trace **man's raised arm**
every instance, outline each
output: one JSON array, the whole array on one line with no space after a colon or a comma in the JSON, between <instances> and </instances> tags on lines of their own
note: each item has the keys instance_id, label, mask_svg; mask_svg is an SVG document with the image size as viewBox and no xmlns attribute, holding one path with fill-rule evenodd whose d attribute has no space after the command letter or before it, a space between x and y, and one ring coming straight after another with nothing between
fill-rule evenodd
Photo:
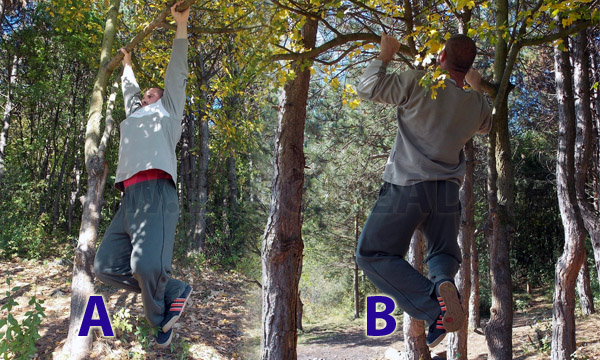
<instances>
[{"instance_id":1,"label":"man's raised arm","mask_svg":"<svg viewBox=\"0 0 600 360\"><path fill-rule=\"evenodd\" d=\"M165 75L165 89L162 102L166 110L170 113L171 117L180 121L183 116L186 96L185 95L188 74L187 53L188 48L187 33L187 23L190 10L189 8L181 12L176 11L176 7L183 1L179 1L171 7L171 13L176 23L177 27L170 60Z\"/></svg>"},{"instance_id":2,"label":"man's raised arm","mask_svg":"<svg viewBox=\"0 0 600 360\"><path fill-rule=\"evenodd\" d=\"M122 62L124 68L121 79L122 83L122 90L124 99L126 118L142 106L141 99L141 91L135 77L131 64L131 54L124 48L120 49L124 56Z\"/></svg>"}]
</instances>

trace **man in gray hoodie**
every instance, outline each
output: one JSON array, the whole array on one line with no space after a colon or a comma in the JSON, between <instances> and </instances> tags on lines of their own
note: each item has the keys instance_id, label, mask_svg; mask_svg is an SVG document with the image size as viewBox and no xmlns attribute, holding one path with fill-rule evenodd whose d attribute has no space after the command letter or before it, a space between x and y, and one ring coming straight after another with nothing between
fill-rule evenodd
<instances>
[{"instance_id":1,"label":"man in gray hoodie","mask_svg":"<svg viewBox=\"0 0 600 360\"><path fill-rule=\"evenodd\" d=\"M459 189L465 173L464 145L476 133L488 133L491 127L491 112L486 100L480 92L481 76L471 68L476 54L476 44L466 35L455 35L451 37L438 57L440 68L448 72L450 78L445 80L445 87L438 90L437 99L432 99L429 90L418 84L424 71L411 71L387 74L386 67L400 47L400 43L392 37L383 34L381 42L381 54L365 69L358 86L358 95L363 99L396 106L398 127L395 142L387 162L383 176L384 182L376 202L360 236L356 253L358 265L380 290L394 298L396 304L412 317L426 321L429 327L427 344L432 347L440 343L447 332L457 331L464 323L464 315L453 279L461 261L461 253L457 241L461 213L459 197ZM414 231L418 226L422 229L427 242L427 263L429 280L404 260ZM464 89L465 78L474 90Z\"/></svg>"},{"instance_id":2,"label":"man in gray hoodie","mask_svg":"<svg viewBox=\"0 0 600 360\"><path fill-rule=\"evenodd\" d=\"M131 56L125 49L121 49L124 55L123 61L122 89L125 102L126 119L120 123L119 160L116 173L116 187L123 191L121 206L105 233L95 257L94 268L96 275L102 282L121 288L141 293L145 315L150 325L160 327L156 339L157 347L166 347L171 343L173 325L179 318L193 290L188 284L170 277L175 233L178 216L178 199L175 184L177 177L177 167L175 149L181 135L188 72L187 67L187 22L189 15L189 8L181 12L175 11L181 0L170 8L177 27L170 60L165 77L165 89L151 88L142 96L131 66Z\"/></svg>"}]
</instances>

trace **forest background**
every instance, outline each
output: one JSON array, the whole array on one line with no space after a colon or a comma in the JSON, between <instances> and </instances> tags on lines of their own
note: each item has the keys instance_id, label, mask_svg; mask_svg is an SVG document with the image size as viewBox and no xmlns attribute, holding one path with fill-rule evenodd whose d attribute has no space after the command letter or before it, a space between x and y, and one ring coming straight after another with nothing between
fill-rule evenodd
<instances>
[{"instance_id":1,"label":"forest background","mask_svg":"<svg viewBox=\"0 0 600 360\"><path fill-rule=\"evenodd\" d=\"M477 40L479 54L475 66L484 75L486 95L494 108L495 127L489 137L476 137L466 153L470 165L462 200L464 212L461 245L465 259L458 284L465 298L472 298L470 319L478 326L480 317L490 317L486 330L491 358L511 358L512 310L526 308L532 288L541 288L554 301L556 314L551 345L553 358L569 358L575 350L573 317L575 281L580 270L581 305L587 314L600 299L599 270L600 117L598 1L464 1L313 0L309 1L191 1L188 95L183 134L178 146L180 218L175 249L175 261L189 267L234 270L247 278L248 288L260 284L264 299L278 291L268 270L282 258L290 281L280 324L264 322L261 357L274 359L287 351L268 335L287 328L295 338L300 318L306 323L364 318L364 297L377 291L357 270L353 257L357 238L381 185L381 175L396 131L395 109L358 100L355 89L362 70L378 53L379 33L395 35L404 45L390 69L428 68L425 84L434 97L443 76L433 62L448 35L462 31ZM140 1L3 1L1 10L0 77L0 103L3 116L0 143L0 258L4 261L63 259L77 275L77 260L85 244L97 244L119 205L120 193L113 187L118 147L118 122L125 117L119 89L112 99L110 84L120 78L118 47L127 46L134 54L134 69L142 88L161 85L170 52L173 26L162 16L168 3ZM101 209L94 224L90 203ZM295 158L285 157L288 148L295 149ZM89 195L93 185L101 196ZM278 224L292 219L292 227ZM587 84L577 80L587 73ZM96 235L85 239L90 228Z\"/></svg>"}]
</instances>

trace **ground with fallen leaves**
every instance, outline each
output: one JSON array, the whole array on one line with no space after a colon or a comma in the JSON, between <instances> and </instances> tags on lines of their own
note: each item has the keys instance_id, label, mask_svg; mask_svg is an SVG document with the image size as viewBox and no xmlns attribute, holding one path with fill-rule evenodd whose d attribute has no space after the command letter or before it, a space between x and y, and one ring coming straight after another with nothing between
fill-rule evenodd
<instances>
[{"instance_id":1,"label":"ground with fallen leaves","mask_svg":"<svg viewBox=\"0 0 600 360\"><path fill-rule=\"evenodd\" d=\"M104 295L117 336L110 338L97 337L90 358L101 359L188 359L217 360L258 359L260 347L260 288L233 271L221 271L208 268L198 269L180 269L174 264L174 277L183 279L193 285L192 303L175 327L175 335L170 349L158 350L152 347L150 329L144 319L140 296L97 283L95 293ZM32 296L44 300L45 316L39 331L41 338L36 342L38 359L51 359L57 356L67 337L71 290L70 283L72 267L58 260L40 261L14 261L0 263L0 271L3 280L0 284L0 307L8 302L5 292L10 290L4 279L11 278L10 288L20 287L10 295L19 303L10 314L21 320L28 309L27 303ZM306 324L298 339L298 360L399 359L404 347L401 328L391 336L380 338L367 338L364 334L364 324L360 321L349 321L340 322L324 322L317 324ZM549 358L551 335L551 302L539 293L519 302L521 309L515 313L513 333L513 358L517 360L540 360ZM589 317L577 316L577 356L573 359L600 359L600 333L596 329L600 313ZM482 329L470 333L468 359L487 359L487 348ZM445 344L441 343L431 353L443 357ZM0 317L6 318L7 310L1 310Z\"/></svg>"},{"instance_id":2,"label":"ground with fallen leaves","mask_svg":"<svg viewBox=\"0 0 600 360\"><path fill-rule=\"evenodd\" d=\"M242 320L245 316L247 308L244 301L246 282L235 273L208 269L178 269L175 263L173 271L175 277L183 279L193 286L192 302L174 328L174 335L170 349L156 350L150 341L152 329L148 326L143 317L143 310L140 295L122 290L118 290L95 281L95 293L104 296L116 336L112 338L98 337L94 342L94 346L90 357L100 359L213 359L245 359L241 354ZM42 337L36 342L38 359L52 359L58 355L66 339L70 305L72 267L58 260L42 262L26 261L0 262L0 271L3 280L0 286L0 306L7 302L6 291L10 289L4 280L7 275L11 280L10 288L19 287L11 296L19 304L11 312L16 319L22 319L26 311L31 310L26 306L32 295L44 301L45 315L39 333ZM5 319L7 314L6 310L2 310L0 316Z\"/></svg>"}]
</instances>

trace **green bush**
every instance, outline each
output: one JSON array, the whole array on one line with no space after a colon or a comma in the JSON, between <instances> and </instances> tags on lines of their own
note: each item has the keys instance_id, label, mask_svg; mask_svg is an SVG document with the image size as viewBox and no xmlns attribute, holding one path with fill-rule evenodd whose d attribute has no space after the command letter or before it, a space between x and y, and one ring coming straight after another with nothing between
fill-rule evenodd
<instances>
[{"instance_id":1,"label":"green bush","mask_svg":"<svg viewBox=\"0 0 600 360\"><path fill-rule=\"evenodd\" d=\"M0 353L4 360L13 358L20 359L27 359L36 353L36 348L35 343L40 337L38 330L45 315L43 306L44 300L38 300L34 295L27 304L34 309L25 312L25 318L20 322L12 315L12 309L19 305L12 296L20 287L15 287L6 292L7 299L7 303L2 306L1 310L7 310L8 315L5 319L0 319L0 328L6 326L6 330L0 333ZM7 276L6 283L10 286L11 279Z\"/></svg>"}]
</instances>

